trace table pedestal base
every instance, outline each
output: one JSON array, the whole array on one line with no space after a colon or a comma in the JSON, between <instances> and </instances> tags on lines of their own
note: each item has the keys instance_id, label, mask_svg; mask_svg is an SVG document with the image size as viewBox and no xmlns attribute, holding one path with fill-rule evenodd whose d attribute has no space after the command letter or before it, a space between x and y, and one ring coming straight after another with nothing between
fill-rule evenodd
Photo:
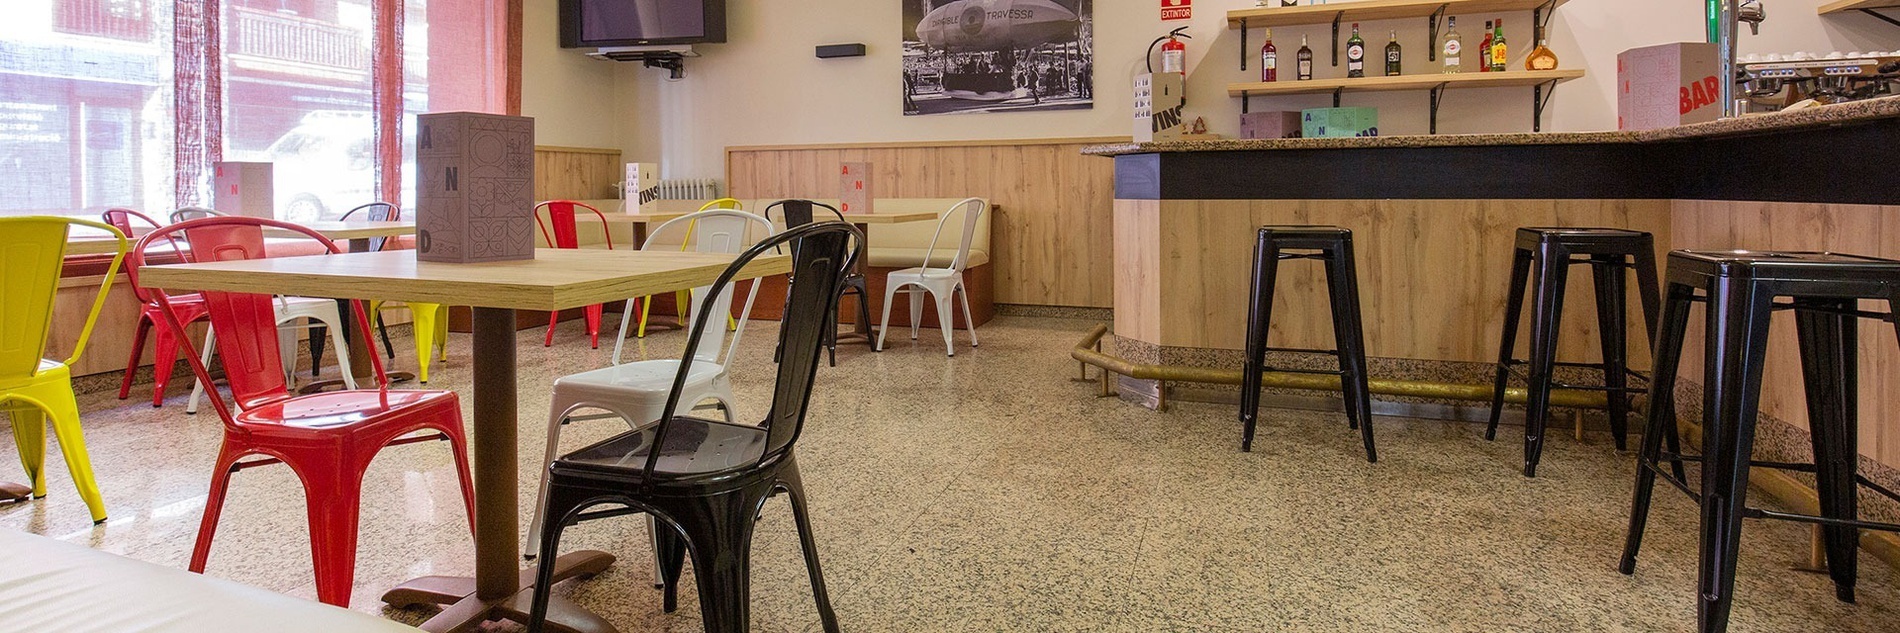
<instances>
[{"instance_id":1,"label":"table pedestal base","mask_svg":"<svg viewBox=\"0 0 1900 633\"><path fill-rule=\"evenodd\" d=\"M483 599L476 595L476 579L465 577L431 576L411 580L385 593L382 598L385 603L398 607L443 605L444 609L420 627L432 633L453 633L475 629L486 621L507 620L524 624L528 622L536 571L530 568L520 572L517 592L495 599ZM605 620L559 596L551 596L546 630L567 633L617 633L617 629ZM590 577L603 571L615 561L611 554L591 550L568 553L555 560L554 582L577 577Z\"/></svg>"},{"instance_id":2,"label":"table pedestal base","mask_svg":"<svg viewBox=\"0 0 1900 633\"><path fill-rule=\"evenodd\" d=\"M0 482L0 503L4 503L23 502L31 499L31 488L25 485L8 482Z\"/></svg>"}]
</instances>

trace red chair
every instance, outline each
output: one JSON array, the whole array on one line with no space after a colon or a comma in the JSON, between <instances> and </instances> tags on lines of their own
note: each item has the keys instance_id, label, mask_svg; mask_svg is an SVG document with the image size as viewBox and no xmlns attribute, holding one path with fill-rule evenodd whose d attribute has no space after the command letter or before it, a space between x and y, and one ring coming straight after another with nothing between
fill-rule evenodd
<instances>
[{"instance_id":1,"label":"red chair","mask_svg":"<svg viewBox=\"0 0 1900 633\"><path fill-rule=\"evenodd\" d=\"M305 490L318 596L322 602L347 607L354 579L361 479L378 451L386 446L441 439L450 441L473 531L473 493L458 397L451 391L389 390L380 355L370 354L378 388L293 396L288 391L277 338L276 307L273 295L208 291L200 293L218 337L234 410L215 389L208 392L225 430L190 568L193 572L203 572L232 473L248 468L283 462L299 476ZM333 242L297 224L247 217L218 217L187 221L155 231L141 239L131 258L142 265L146 245L182 232L196 262L265 258L263 228L268 227L305 234L334 253L342 252ZM181 337L185 323L161 290L154 290L167 327ZM354 320L365 341L371 340L368 313L358 301ZM197 355L186 355L197 378L210 385L211 375ZM430 431L426 436L404 437L419 431Z\"/></svg>"},{"instance_id":2,"label":"red chair","mask_svg":"<svg viewBox=\"0 0 1900 633\"><path fill-rule=\"evenodd\" d=\"M613 244L605 216L597 209L586 204L569 200L551 200L538 204L535 210L536 222L548 248L579 249L576 215L576 207L583 208L595 214L600 220L608 251L613 249ZM584 308L585 321L593 349L599 349L599 334L604 304L589 305ZM559 320L559 313L550 314L550 322L543 346L552 346L555 328ZM544 222L542 211L545 207L547 214Z\"/></svg>"},{"instance_id":3,"label":"red chair","mask_svg":"<svg viewBox=\"0 0 1900 633\"><path fill-rule=\"evenodd\" d=\"M138 266L129 259L126 269L134 295L142 304L141 314L136 325L134 342L118 395L119 400L127 399L141 361L148 333L153 333L154 369L155 385L152 398L152 407L160 407L180 349L186 339L169 328L153 328L160 318L159 293L145 289L138 283ZM138 234L133 225L134 218L146 225L144 229L148 232L161 228L162 224L150 217L131 209L113 208L102 213L102 220L130 236ZM208 314L201 295L194 293L172 296L164 299L176 313L182 323L188 324L207 318ZM166 239L172 255L182 259L184 254L173 239ZM144 248L148 242L140 241L136 248Z\"/></svg>"}]
</instances>

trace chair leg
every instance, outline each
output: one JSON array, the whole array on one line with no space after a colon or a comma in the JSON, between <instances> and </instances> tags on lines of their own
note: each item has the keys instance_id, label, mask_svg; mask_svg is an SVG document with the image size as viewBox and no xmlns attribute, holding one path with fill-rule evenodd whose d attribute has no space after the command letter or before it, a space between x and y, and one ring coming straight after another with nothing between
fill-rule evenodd
<instances>
[{"instance_id":1,"label":"chair leg","mask_svg":"<svg viewBox=\"0 0 1900 633\"><path fill-rule=\"evenodd\" d=\"M221 446L214 468L200 526L188 568L192 572L203 573L205 569L224 501L228 491L230 476L235 472L234 465L245 454L234 447L226 440Z\"/></svg>"},{"instance_id":2,"label":"chair leg","mask_svg":"<svg viewBox=\"0 0 1900 633\"><path fill-rule=\"evenodd\" d=\"M304 472L308 518L318 598L321 602L347 608L353 587L360 509L361 466L352 464L338 464L328 473Z\"/></svg>"},{"instance_id":3,"label":"chair leg","mask_svg":"<svg viewBox=\"0 0 1900 633\"><path fill-rule=\"evenodd\" d=\"M965 286L960 283L956 287L956 295L961 298L962 306L962 311L971 339L971 344L973 348L979 345L976 330L976 326L974 322L970 307L969 294Z\"/></svg>"},{"instance_id":4,"label":"chair leg","mask_svg":"<svg viewBox=\"0 0 1900 633\"><path fill-rule=\"evenodd\" d=\"M559 321L559 312L556 311L550 314L549 322L544 339L544 347L551 347L555 333L555 329Z\"/></svg>"},{"instance_id":5,"label":"chair leg","mask_svg":"<svg viewBox=\"0 0 1900 633\"><path fill-rule=\"evenodd\" d=\"M42 498L46 497L44 470L45 438L45 412L33 404L14 402L19 408L8 410L0 410L9 413L15 442L23 468L27 475L32 497Z\"/></svg>"},{"instance_id":6,"label":"chair leg","mask_svg":"<svg viewBox=\"0 0 1900 633\"><path fill-rule=\"evenodd\" d=\"M636 336L639 338L645 338L653 298L649 296L643 298L641 302L639 321Z\"/></svg>"},{"instance_id":7,"label":"chair leg","mask_svg":"<svg viewBox=\"0 0 1900 633\"><path fill-rule=\"evenodd\" d=\"M472 478L472 468L468 443L461 429L451 429L446 427L442 429L448 438L457 470L458 478L469 526L473 535L475 531L475 496Z\"/></svg>"},{"instance_id":8,"label":"chair leg","mask_svg":"<svg viewBox=\"0 0 1900 633\"><path fill-rule=\"evenodd\" d=\"M1628 419L1631 403L1627 388L1628 361L1627 287L1626 275L1621 266L1623 256L1595 256L1591 265L1596 293L1596 310L1598 322L1600 349L1609 420L1617 451L1627 451Z\"/></svg>"},{"instance_id":9,"label":"chair leg","mask_svg":"<svg viewBox=\"0 0 1900 633\"><path fill-rule=\"evenodd\" d=\"M604 304L594 304L585 307L583 311L586 325L590 340L592 349L599 349L599 334L603 317Z\"/></svg>"},{"instance_id":10,"label":"chair leg","mask_svg":"<svg viewBox=\"0 0 1900 633\"><path fill-rule=\"evenodd\" d=\"M909 302L911 333L911 340L917 340L923 314L923 301L927 291L923 286L919 285L909 288Z\"/></svg>"},{"instance_id":11,"label":"chair leg","mask_svg":"<svg viewBox=\"0 0 1900 633\"><path fill-rule=\"evenodd\" d=\"M529 633L540 633L545 627L558 552L559 540L567 523L566 519L579 502L578 495L559 487L548 499L543 509L557 520L546 522L539 531L533 531L529 534L541 543L537 552L539 560L536 571L536 581L533 588L529 618L527 624Z\"/></svg>"},{"instance_id":12,"label":"chair leg","mask_svg":"<svg viewBox=\"0 0 1900 633\"><path fill-rule=\"evenodd\" d=\"M162 406L166 388L177 360L178 348L185 343L178 334L171 331L170 327L161 327L154 330L154 378L155 382L151 404L155 408Z\"/></svg>"},{"instance_id":13,"label":"chair leg","mask_svg":"<svg viewBox=\"0 0 1900 633\"><path fill-rule=\"evenodd\" d=\"M95 524L104 522L107 518L102 499L90 461L82 431L80 414L74 393L69 385L62 385L64 389L49 389L41 394L43 403L48 407L47 415L52 425L70 475L82 500L86 503ZM36 483L42 485L45 477L40 477Z\"/></svg>"},{"instance_id":14,"label":"chair leg","mask_svg":"<svg viewBox=\"0 0 1900 633\"><path fill-rule=\"evenodd\" d=\"M396 357L388 331L386 322L379 309L372 309L373 318L375 325L384 345L387 359L393 361ZM414 326L414 318L412 315L412 329ZM412 308L411 313L416 312Z\"/></svg>"},{"instance_id":15,"label":"chair leg","mask_svg":"<svg viewBox=\"0 0 1900 633\"><path fill-rule=\"evenodd\" d=\"M547 440L544 458L541 463L537 499L533 510L534 514L525 539L523 553L524 557L533 557L540 548L540 541L544 526L549 516L547 509L550 502L550 477L547 467L558 458L559 441L564 419L570 404L557 399L553 402L548 424Z\"/></svg>"},{"instance_id":16,"label":"chair leg","mask_svg":"<svg viewBox=\"0 0 1900 633\"><path fill-rule=\"evenodd\" d=\"M691 557L696 578L702 619L707 633L743 633L749 630L749 571L751 542L757 514L761 503L770 491L769 486L755 486L716 496L695 499L693 511L665 512L665 516L678 524L690 544L686 553Z\"/></svg>"},{"instance_id":17,"label":"chair leg","mask_svg":"<svg viewBox=\"0 0 1900 633\"><path fill-rule=\"evenodd\" d=\"M898 289L896 285L887 285L882 308L882 316L875 350L881 352L884 348L886 336L889 330L889 320L894 299Z\"/></svg>"},{"instance_id":18,"label":"chair leg","mask_svg":"<svg viewBox=\"0 0 1900 633\"><path fill-rule=\"evenodd\" d=\"M285 379L286 387L294 387L296 381L297 337L297 330L298 326L294 325L295 319L285 322L280 322L277 327L277 339L280 356L281 373ZM311 365L314 378L320 369L321 361L321 356L312 356ZM322 325L322 321L312 318L310 322L313 337L316 336L314 329ZM284 323L293 323L291 327L286 327Z\"/></svg>"},{"instance_id":19,"label":"chair leg","mask_svg":"<svg viewBox=\"0 0 1900 633\"><path fill-rule=\"evenodd\" d=\"M307 345L310 352L311 362L311 376L316 379L320 374L321 362L330 330L322 324L314 324L309 332ZM294 369L295 362L294 351L294 336L292 337L293 345L284 347L286 357L284 361L286 366ZM339 354L340 359L348 354ZM346 363L340 363L341 367Z\"/></svg>"},{"instance_id":20,"label":"chair leg","mask_svg":"<svg viewBox=\"0 0 1900 633\"><path fill-rule=\"evenodd\" d=\"M1710 293L1708 326L1710 355L1705 381L1709 388L1704 423L1704 463L1702 488L1698 622L1703 633L1725 631L1732 606L1735 572L1746 503L1748 478L1760 397L1772 296L1746 281L1720 277Z\"/></svg>"},{"instance_id":21,"label":"chair leg","mask_svg":"<svg viewBox=\"0 0 1900 633\"><path fill-rule=\"evenodd\" d=\"M1326 268L1334 315L1336 348L1339 352L1343 393L1348 400L1345 404L1349 417L1360 434L1369 463L1377 463L1377 455L1374 436L1360 300L1358 291L1354 250L1350 241L1345 241L1327 262Z\"/></svg>"},{"instance_id":22,"label":"chair leg","mask_svg":"<svg viewBox=\"0 0 1900 633\"><path fill-rule=\"evenodd\" d=\"M650 534L656 559L657 585L662 591L662 608L664 613L674 613L678 607L678 591L688 549L684 539L672 523L661 524L657 519L649 519Z\"/></svg>"},{"instance_id":23,"label":"chair leg","mask_svg":"<svg viewBox=\"0 0 1900 633\"><path fill-rule=\"evenodd\" d=\"M787 467L782 477L794 517L816 605L820 614L823 630L829 633L838 633L840 629L826 589L806 498L801 479L795 466Z\"/></svg>"},{"instance_id":24,"label":"chair leg","mask_svg":"<svg viewBox=\"0 0 1900 633\"><path fill-rule=\"evenodd\" d=\"M936 312L948 356L954 356L955 352L954 345L954 320L951 305L954 299L954 290L944 289L944 292L931 292L936 305Z\"/></svg>"},{"instance_id":25,"label":"chair leg","mask_svg":"<svg viewBox=\"0 0 1900 633\"><path fill-rule=\"evenodd\" d=\"M1545 245L1533 262L1535 283L1531 317L1532 335L1528 372L1525 448L1523 475L1533 478L1541 456L1549 414L1549 399L1555 366L1557 342L1568 273L1568 251L1552 245Z\"/></svg>"},{"instance_id":26,"label":"chair leg","mask_svg":"<svg viewBox=\"0 0 1900 633\"><path fill-rule=\"evenodd\" d=\"M1484 436L1487 441L1494 441L1501 418L1508 384L1509 368L1512 362L1532 263L1532 252L1522 249L1514 249L1510 281L1494 380L1494 393L1489 421Z\"/></svg>"},{"instance_id":27,"label":"chair leg","mask_svg":"<svg viewBox=\"0 0 1900 633\"><path fill-rule=\"evenodd\" d=\"M193 382L193 391L188 399L185 411L188 414L195 414L205 390L209 388L215 388L215 385L208 385L197 379L194 371ZM200 356L200 362L209 368L215 349L215 330L208 327Z\"/></svg>"},{"instance_id":28,"label":"chair leg","mask_svg":"<svg viewBox=\"0 0 1900 633\"><path fill-rule=\"evenodd\" d=\"M429 380L429 372L435 349L439 344L437 327L439 304L408 303L412 317L412 327L415 351L417 355L418 368L417 377L420 384L427 384Z\"/></svg>"},{"instance_id":29,"label":"chair leg","mask_svg":"<svg viewBox=\"0 0 1900 633\"><path fill-rule=\"evenodd\" d=\"M620 364L625 345L625 338L629 331L633 315L638 308L638 299L628 299L623 306L621 323L614 339L615 343L612 359L614 364Z\"/></svg>"},{"instance_id":30,"label":"chair leg","mask_svg":"<svg viewBox=\"0 0 1900 633\"><path fill-rule=\"evenodd\" d=\"M1819 500L1822 517L1846 520L1857 520L1857 401L1858 397L1857 316L1797 309L1797 320ZM1851 526L1823 526L1823 532L1829 572L1835 584L1838 600L1853 603L1857 576L1859 529ZM1797 300L1795 304L1838 310L1854 309L1856 302L1849 300Z\"/></svg>"},{"instance_id":31,"label":"chair leg","mask_svg":"<svg viewBox=\"0 0 1900 633\"><path fill-rule=\"evenodd\" d=\"M1263 234L1257 241L1250 288L1244 363L1241 387L1239 419L1243 426L1242 451L1249 452L1256 432L1260 394L1272 307L1272 298L1277 278L1278 250L1271 238Z\"/></svg>"},{"instance_id":32,"label":"chair leg","mask_svg":"<svg viewBox=\"0 0 1900 633\"><path fill-rule=\"evenodd\" d=\"M337 316L339 321L331 324L329 335L335 348L339 363L339 368L342 379L348 389L354 390L358 387L350 361L349 344L344 337L344 329L341 323L341 317L337 315L325 315L326 317ZM373 354L374 340L366 340L361 343L372 346L368 349L368 354ZM312 357L313 366L321 363L320 359Z\"/></svg>"},{"instance_id":33,"label":"chair leg","mask_svg":"<svg viewBox=\"0 0 1900 633\"><path fill-rule=\"evenodd\" d=\"M144 347L149 333L154 326L148 314L141 314L136 325L132 348L117 398L123 400L127 399L136 375L136 371L142 359Z\"/></svg>"},{"instance_id":34,"label":"chair leg","mask_svg":"<svg viewBox=\"0 0 1900 633\"><path fill-rule=\"evenodd\" d=\"M1671 283L1669 287L1670 296L1663 306L1649 395L1649 406L1638 459L1636 483L1634 489L1625 547L1618 570L1625 575L1634 573L1636 557L1641 547L1664 439L1676 437L1675 384L1686 334L1692 289L1688 286ZM1672 460L1678 481L1683 480L1683 469L1681 460ZM1671 452L1679 454L1679 442L1672 442Z\"/></svg>"}]
</instances>

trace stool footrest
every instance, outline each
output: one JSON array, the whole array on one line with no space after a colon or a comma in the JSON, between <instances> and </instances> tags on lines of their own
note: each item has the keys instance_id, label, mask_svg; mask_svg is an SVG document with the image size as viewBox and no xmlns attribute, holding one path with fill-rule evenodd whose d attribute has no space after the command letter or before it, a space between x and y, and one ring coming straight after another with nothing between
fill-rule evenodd
<instances>
[{"instance_id":1,"label":"stool footrest","mask_svg":"<svg viewBox=\"0 0 1900 633\"><path fill-rule=\"evenodd\" d=\"M1316 375L1324 375L1343 376L1345 372L1338 370L1289 369L1278 368L1267 366L1263 366L1261 371L1273 373L1286 373Z\"/></svg>"},{"instance_id":2,"label":"stool footrest","mask_svg":"<svg viewBox=\"0 0 1900 633\"><path fill-rule=\"evenodd\" d=\"M1630 394L1640 394L1647 393L1648 387L1627 386L1619 390L1600 385L1578 385L1552 380L1552 388L1586 391L1619 391ZM1520 368L1527 361L1515 360L1506 365L1506 370L1513 376L1525 382L1529 381L1527 373ZM1625 371L1628 378L1645 383L1650 383L1651 379L1647 374L1626 368ZM1568 363L1558 362L1556 366L1600 370L1602 365L1586 363Z\"/></svg>"},{"instance_id":3,"label":"stool footrest","mask_svg":"<svg viewBox=\"0 0 1900 633\"><path fill-rule=\"evenodd\" d=\"M1796 513L1790 513L1744 506L1741 511L1745 517L1783 520L1893 532L1900 532L1900 524L1834 518ZM1700 455L1685 455L1662 451L1655 463L1642 463L1638 466L1653 471L1659 479L1668 483L1700 503L1699 494L1682 481L1663 469L1662 464L1680 462L1701 464L1705 458ZM1750 460L1748 466L1811 473L1818 469L1814 464ZM1855 476L1856 483L1888 498L1900 501L1900 495L1870 480L1857 472Z\"/></svg>"},{"instance_id":4,"label":"stool footrest","mask_svg":"<svg viewBox=\"0 0 1900 633\"><path fill-rule=\"evenodd\" d=\"M1894 321L1895 315L1891 312L1879 312L1855 309L1841 309L1819 306L1798 305L1790 302L1775 302L1771 308L1775 311L1781 311L1796 310L1834 314L1884 321Z\"/></svg>"},{"instance_id":5,"label":"stool footrest","mask_svg":"<svg viewBox=\"0 0 1900 633\"><path fill-rule=\"evenodd\" d=\"M1264 350L1272 352L1301 353L1322 355L1339 356L1339 351L1335 349L1318 349L1298 348L1268 347Z\"/></svg>"}]
</instances>

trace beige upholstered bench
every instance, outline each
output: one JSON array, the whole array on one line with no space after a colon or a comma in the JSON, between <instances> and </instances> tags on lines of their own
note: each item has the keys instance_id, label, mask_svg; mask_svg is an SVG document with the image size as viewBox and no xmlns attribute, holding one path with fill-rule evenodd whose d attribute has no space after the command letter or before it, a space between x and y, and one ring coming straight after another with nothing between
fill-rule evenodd
<instances>
[{"instance_id":1,"label":"beige upholstered bench","mask_svg":"<svg viewBox=\"0 0 1900 633\"><path fill-rule=\"evenodd\" d=\"M415 633L417 629L377 617L211 577L149 563L14 530L0 528L0 551L7 552L5 564L0 564L0 605L0 631L82 633L175 632L179 633L268 632L277 633L402 632Z\"/></svg>"}]
</instances>

